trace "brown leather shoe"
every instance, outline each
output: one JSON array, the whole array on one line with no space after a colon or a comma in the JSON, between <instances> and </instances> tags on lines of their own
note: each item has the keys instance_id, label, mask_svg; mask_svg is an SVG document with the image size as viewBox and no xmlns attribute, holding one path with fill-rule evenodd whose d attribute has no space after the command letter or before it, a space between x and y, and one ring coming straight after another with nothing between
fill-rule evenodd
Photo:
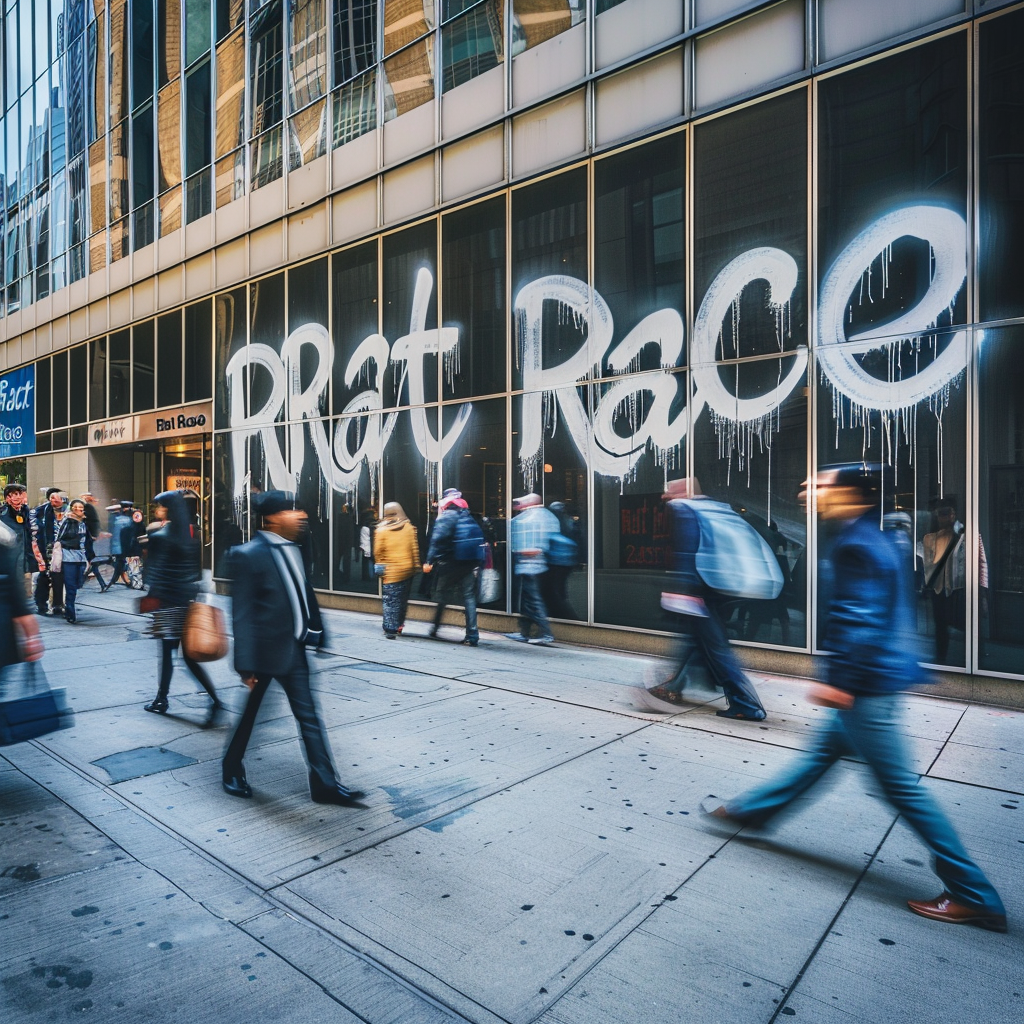
<instances>
[{"instance_id":1,"label":"brown leather shoe","mask_svg":"<svg viewBox=\"0 0 1024 1024\"><path fill-rule=\"evenodd\" d=\"M944 892L938 897L929 901L920 901L910 900L907 905L914 913L927 918L954 924L970 924L992 931L1004 933L1008 930L1005 915L992 912L980 907L973 907L955 902L949 894Z\"/></svg>"}]
</instances>

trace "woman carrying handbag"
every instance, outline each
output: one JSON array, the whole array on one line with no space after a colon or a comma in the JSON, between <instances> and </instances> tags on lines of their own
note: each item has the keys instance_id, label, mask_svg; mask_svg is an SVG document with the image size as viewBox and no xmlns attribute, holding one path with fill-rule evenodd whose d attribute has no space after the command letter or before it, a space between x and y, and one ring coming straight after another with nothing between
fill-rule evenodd
<instances>
[{"instance_id":1,"label":"woman carrying handbag","mask_svg":"<svg viewBox=\"0 0 1024 1024\"><path fill-rule=\"evenodd\" d=\"M174 666L173 657L181 642L186 615L190 606L196 599L201 571L200 542L184 496L181 491L166 491L154 497L156 521L149 528L146 574L148 594L143 600L150 608L153 620L149 633L160 641L161 647L159 686L157 696L144 710L164 715L168 709L168 693ZM183 649L184 663L213 700L211 714L222 706L206 671Z\"/></svg>"}]
</instances>

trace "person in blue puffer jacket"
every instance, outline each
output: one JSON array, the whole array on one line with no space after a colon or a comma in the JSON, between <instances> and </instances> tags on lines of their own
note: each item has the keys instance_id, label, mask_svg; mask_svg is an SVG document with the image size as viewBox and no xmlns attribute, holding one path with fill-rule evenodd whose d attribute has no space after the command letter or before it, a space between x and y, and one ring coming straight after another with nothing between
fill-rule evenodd
<instances>
[{"instance_id":1,"label":"person in blue puffer jacket","mask_svg":"<svg viewBox=\"0 0 1024 1024\"><path fill-rule=\"evenodd\" d=\"M919 916L949 923L968 924L999 932L1007 931L1005 909L996 890L966 852L953 827L910 765L909 749L899 721L903 701L898 692L923 680L917 658L912 547L902 530L886 528L881 508L881 467L855 464L824 468L817 476L817 506L820 518L845 524L832 551L824 649L829 652L826 683L812 690L812 702L829 709L807 748L783 772L728 802L709 796L700 806L704 813L739 825L762 826L818 782L841 757L856 756L868 763L888 799L934 855L934 868L945 889L933 900L908 900L908 907Z\"/></svg>"}]
</instances>

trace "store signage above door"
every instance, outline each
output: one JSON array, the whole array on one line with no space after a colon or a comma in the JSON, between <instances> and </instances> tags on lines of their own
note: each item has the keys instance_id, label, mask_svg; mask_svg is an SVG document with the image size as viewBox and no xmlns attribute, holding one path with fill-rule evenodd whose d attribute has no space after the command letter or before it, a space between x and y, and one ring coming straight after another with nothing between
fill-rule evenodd
<instances>
[{"instance_id":1,"label":"store signage above door","mask_svg":"<svg viewBox=\"0 0 1024 1024\"><path fill-rule=\"evenodd\" d=\"M160 439L201 434L212 431L212 402L194 404L143 415L137 417L137 440Z\"/></svg>"},{"instance_id":2,"label":"store signage above door","mask_svg":"<svg viewBox=\"0 0 1024 1024\"><path fill-rule=\"evenodd\" d=\"M35 368L33 364L0 375L0 459L14 458L36 453L34 396L35 384Z\"/></svg>"},{"instance_id":3,"label":"store signage above door","mask_svg":"<svg viewBox=\"0 0 1024 1024\"><path fill-rule=\"evenodd\" d=\"M129 416L92 424L89 429L89 446L104 446L130 443L135 440L135 433L136 417Z\"/></svg>"}]
</instances>

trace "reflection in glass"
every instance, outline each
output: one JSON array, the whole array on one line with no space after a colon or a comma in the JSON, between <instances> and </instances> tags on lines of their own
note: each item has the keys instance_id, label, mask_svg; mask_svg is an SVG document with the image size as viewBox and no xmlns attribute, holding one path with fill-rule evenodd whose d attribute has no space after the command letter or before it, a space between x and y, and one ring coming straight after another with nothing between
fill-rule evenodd
<instances>
[{"instance_id":1,"label":"reflection in glass","mask_svg":"<svg viewBox=\"0 0 1024 1024\"><path fill-rule=\"evenodd\" d=\"M157 0L158 14L158 21L160 29L158 48L158 88L163 86L179 77L181 57L181 7L180 0Z\"/></svg>"},{"instance_id":2,"label":"reflection in glass","mask_svg":"<svg viewBox=\"0 0 1024 1024\"><path fill-rule=\"evenodd\" d=\"M108 407L111 418L127 415L131 410L131 350L130 331L124 330L110 335L108 342L109 376Z\"/></svg>"},{"instance_id":3,"label":"reflection in glass","mask_svg":"<svg viewBox=\"0 0 1024 1024\"><path fill-rule=\"evenodd\" d=\"M585 295L588 276L587 257L587 177L585 168L579 168L512 192L512 296L515 303L521 289L538 279L550 275L562 275L577 278ZM568 314L560 301L544 301L540 313L540 367L549 369L569 361L586 342L584 319ZM517 355L513 358L513 388L523 388L523 362L528 326L519 310L515 310ZM580 374L568 372L569 379L558 382L572 384Z\"/></svg>"},{"instance_id":4,"label":"reflection in glass","mask_svg":"<svg viewBox=\"0 0 1024 1024\"><path fill-rule=\"evenodd\" d=\"M332 410L335 414L344 413L349 402L364 391L375 391L383 383L377 380L376 363L370 359L361 366L350 366L350 359L363 340L378 333L378 246L375 240L336 253L332 255L333 337L334 359L332 371ZM353 377L350 384L344 383L348 373Z\"/></svg>"},{"instance_id":5,"label":"reflection in glass","mask_svg":"<svg viewBox=\"0 0 1024 1024\"><path fill-rule=\"evenodd\" d=\"M979 390L978 394L979 424L978 559L986 553L976 575L979 640L979 668L986 671L1024 673L1024 644L1020 626L1024 612L1024 357L1024 331L1020 325L976 334L980 352Z\"/></svg>"},{"instance_id":6,"label":"reflection in glass","mask_svg":"<svg viewBox=\"0 0 1024 1024\"><path fill-rule=\"evenodd\" d=\"M114 127L110 134L110 220L114 221L124 216L129 210L128 147L128 123L127 119Z\"/></svg>"},{"instance_id":7,"label":"reflection in glass","mask_svg":"<svg viewBox=\"0 0 1024 1024\"><path fill-rule=\"evenodd\" d=\"M107 345L106 339L102 337L89 342L89 418L93 420L106 418L107 414L106 395ZM37 365L37 378L39 371ZM37 380L37 390L39 385Z\"/></svg>"},{"instance_id":8,"label":"reflection in glass","mask_svg":"<svg viewBox=\"0 0 1024 1024\"><path fill-rule=\"evenodd\" d=\"M184 403L208 400L212 397L212 338L213 326L211 318L212 306L210 298L186 307L184 311Z\"/></svg>"},{"instance_id":9,"label":"reflection in glass","mask_svg":"<svg viewBox=\"0 0 1024 1024\"><path fill-rule=\"evenodd\" d=\"M339 85L373 66L377 59L377 0L334 0L334 84Z\"/></svg>"},{"instance_id":10,"label":"reflection in glass","mask_svg":"<svg viewBox=\"0 0 1024 1024\"><path fill-rule=\"evenodd\" d=\"M795 259L798 277L793 291L783 305L771 306L768 284L763 278L742 282L742 294L736 296L732 315L711 329L718 333L716 356L722 358L763 354L807 344L807 187L807 95L800 90L704 123L695 128L694 159L695 224L694 281L696 296L705 296L721 272L740 255L761 246L772 246Z\"/></svg>"},{"instance_id":11,"label":"reflection in glass","mask_svg":"<svg viewBox=\"0 0 1024 1024\"><path fill-rule=\"evenodd\" d=\"M101 139L91 145L89 149L90 209L90 219L93 226L98 229L106 226L107 202L107 170L106 139Z\"/></svg>"},{"instance_id":12,"label":"reflection in glass","mask_svg":"<svg viewBox=\"0 0 1024 1024\"><path fill-rule=\"evenodd\" d=\"M327 0L293 0L289 7L290 28L289 78L290 110L299 110L325 94L327 87Z\"/></svg>"},{"instance_id":13,"label":"reflection in glass","mask_svg":"<svg viewBox=\"0 0 1024 1024\"><path fill-rule=\"evenodd\" d=\"M215 0L214 14L216 37L219 41L232 30L242 25L244 20L245 10L244 0Z\"/></svg>"},{"instance_id":14,"label":"reflection in glass","mask_svg":"<svg viewBox=\"0 0 1024 1024\"><path fill-rule=\"evenodd\" d=\"M52 425L52 404L51 400L52 380L52 362L50 358L37 360L36 367L36 388L35 392L36 408L36 431L48 431Z\"/></svg>"},{"instance_id":15,"label":"reflection in glass","mask_svg":"<svg viewBox=\"0 0 1024 1024\"><path fill-rule=\"evenodd\" d=\"M279 123L282 117L282 81L283 33L281 0L270 0L252 19L250 25L250 82L252 114L251 136L255 136Z\"/></svg>"},{"instance_id":16,"label":"reflection in glass","mask_svg":"<svg viewBox=\"0 0 1024 1024\"><path fill-rule=\"evenodd\" d=\"M211 213L211 193L212 171L211 167L206 168L185 182L185 203L186 223L190 223Z\"/></svg>"},{"instance_id":17,"label":"reflection in glass","mask_svg":"<svg viewBox=\"0 0 1024 1024\"><path fill-rule=\"evenodd\" d=\"M280 126L266 133L252 143L250 149L251 183L253 190L281 178L283 172L282 143L282 132Z\"/></svg>"},{"instance_id":18,"label":"reflection in glass","mask_svg":"<svg viewBox=\"0 0 1024 1024\"><path fill-rule=\"evenodd\" d=\"M983 321L1007 318L1024 314L1024 301L1019 284L1018 268L1024 261L1024 198L1018 185L1024 178L1024 141L1021 136L1024 119L1024 54L1020 42L1024 35L1024 9L1019 9L978 25L980 39L979 140L980 279L979 284L980 316Z\"/></svg>"},{"instance_id":19,"label":"reflection in glass","mask_svg":"<svg viewBox=\"0 0 1024 1024\"><path fill-rule=\"evenodd\" d=\"M218 294L214 301L214 319L215 425L218 430L229 426L232 397L227 378L226 368L233 355L245 346L247 341L246 313L247 309L247 292L244 286L233 291ZM243 395L242 409L246 408Z\"/></svg>"},{"instance_id":20,"label":"reflection in glass","mask_svg":"<svg viewBox=\"0 0 1024 1024\"><path fill-rule=\"evenodd\" d=\"M181 120L180 97L180 78L160 89L158 97L158 137L159 187L162 191L181 183L181 153L180 130Z\"/></svg>"},{"instance_id":21,"label":"reflection in glass","mask_svg":"<svg viewBox=\"0 0 1024 1024\"><path fill-rule=\"evenodd\" d=\"M67 427L69 421L68 416L68 355L67 351L55 353L52 359L52 403L51 408L53 428Z\"/></svg>"},{"instance_id":22,"label":"reflection in glass","mask_svg":"<svg viewBox=\"0 0 1024 1024\"><path fill-rule=\"evenodd\" d=\"M89 141L93 142L102 137L106 130L106 113L107 109L106 86L106 35L105 14L101 11L94 22L89 25L88 65L86 70L88 93L90 98L89 111Z\"/></svg>"},{"instance_id":23,"label":"reflection in glass","mask_svg":"<svg viewBox=\"0 0 1024 1024\"><path fill-rule=\"evenodd\" d=\"M306 325L322 326L325 336L328 329L328 260L324 257L295 267L288 271L288 306L287 331L292 334ZM299 386L304 393L322 372L325 383L316 410L319 415L327 414L329 395L327 365L321 366L321 358L313 344L303 344L300 350L299 369ZM332 354L329 350L321 357L329 361Z\"/></svg>"},{"instance_id":24,"label":"reflection in glass","mask_svg":"<svg viewBox=\"0 0 1024 1024\"><path fill-rule=\"evenodd\" d=\"M225 433L218 433L213 436L213 521L212 525L213 539L213 576L218 579L230 578L228 556L231 548L244 542L243 527L245 519L241 500L236 500L232 453L232 435Z\"/></svg>"},{"instance_id":25,"label":"reflection in glass","mask_svg":"<svg viewBox=\"0 0 1024 1024\"><path fill-rule=\"evenodd\" d=\"M281 273L251 283L249 290L249 344L264 344L280 354L285 338L285 275ZM249 389L250 409L253 413L264 408L273 396L273 380L267 368L251 363L249 370ZM275 420L283 420L284 416L284 402L275 411Z\"/></svg>"},{"instance_id":26,"label":"reflection in glass","mask_svg":"<svg viewBox=\"0 0 1024 1024\"><path fill-rule=\"evenodd\" d=\"M90 237L88 244L88 273L95 273L103 269L107 264L107 234L104 230ZM110 231L111 263L127 255L129 250L129 234L128 217L112 225Z\"/></svg>"},{"instance_id":27,"label":"reflection in glass","mask_svg":"<svg viewBox=\"0 0 1024 1024\"><path fill-rule=\"evenodd\" d=\"M500 197L442 217L442 288L444 325L459 330L458 347L443 360L444 398L491 394L505 390L506 352L505 259L505 199Z\"/></svg>"},{"instance_id":28,"label":"reflection in glass","mask_svg":"<svg viewBox=\"0 0 1024 1024\"><path fill-rule=\"evenodd\" d=\"M923 591L942 549L935 534L942 529L938 514L942 505L952 505L961 523L965 520L967 471L966 445L967 397L962 374L925 401L897 412L853 407L824 374L818 386L818 466L863 460L883 464L884 496L898 515L894 523L912 534L916 550L918 581ZM941 353L967 367L967 342L963 333L936 332L853 355L860 372L878 381L907 380L929 373ZM918 603L918 631L922 639L920 654L922 661L962 667L966 664L966 606L959 598L955 607L942 608L937 622L934 598L925 594ZM818 567L828 556L832 537L826 525L819 522ZM823 596L819 587L819 625Z\"/></svg>"},{"instance_id":29,"label":"reflection in glass","mask_svg":"<svg viewBox=\"0 0 1024 1024\"><path fill-rule=\"evenodd\" d=\"M372 560L364 556L361 544L368 543L372 552L373 534L380 489L380 463L368 464L367 460L350 458L345 468L350 474L346 485L332 494L333 545L332 588L339 591L377 594L378 582L372 571ZM368 438L379 437L382 417L377 413L334 420L331 437L334 449L356 454L364 449ZM414 510L407 509L407 513L418 528L422 524L415 517Z\"/></svg>"},{"instance_id":30,"label":"reflection in glass","mask_svg":"<svg viewBox=\"0 0 1024 1024\"><path fill-rule=\"evenodd\" d=\"M463 405L450 405L442 407L442 427L449 437L464 419L465 426L443 459L441 487L457 487L480 524L491 547L493 566L501 576L502 584L499 598L485 607L496 610L506 610L507 546L506 444L506 399L500 398Z\"/></svg>"},{"instance_id":31,"label":"reflection in glass","mask_svg":"<svg viewBox=\"0 0 1024 1024\"><path fill-rule=\"evenodd\" d=\"M218 159L231 152L244 142L244 77L245 41L243 32L239 31L217 46L216 83L217 92L216 107L216 134L215 155Z\"/></svg>"},{"instance_id":32,"label":"reflection in glass","mask_svg":"<svg viewBox=\"0 0 1024 1024\"><path fill-rule=\"evenodd\" d=\"M682 317L685 313L685 259L684 212L685 136L681 133L597 162L594 181L595 287L613 315L614 331L611 347L603 354L602 375L625 372L626 366L610 367L609 358L617 346L644 318L661 310L674 310ZM658 326L654 334L659 344L646 345L628 367L633 370L647 370L686 362L681 329L672 334ZM670 353L673 346L681 351Z\"/></svg>"},{"instance_id":33,"label":"reflection in glass","mask_svg":"<svg viewBox=\"0 0 1024 1024\"><path fill-rule=\"evenodd\" d=\"M382 241L383 293L383 335L392 343L403 335L437 328L437 292L436 285L437 245L437 221L433 218L413 227L385 236ZM383 393L385 406L400 404L422 405L438 399L439 358L435 354L416 356L405 374L403 363L390 361Z\"/></svg>"},{"instance_id":34,"label":"reflection in glass","mask_svg":"<svg viewBox=\"0 0 1024 1024\"><path fill-rule=\"evenodd\" d=\"M153 0L132 0L130 5L131 75L131 101L133 110L153 96L154 82L154 61Z\"/></svg>"},{"instance_id":35,"label":"reflection in glass","mask_svg":"<svg viewBox=\"0 0 1024 1024\"><path fill-rule=\"evenodd\" d=\"M176 186L162 194L159 199L160 237L163 237L181 228L182 202L182 194L180 186Z\"/></svg>"},{"instance_id":36,"label":"reflection in glass","mask_svg":"<svg viewBox=\"0 0 1024 1024\"><path fill-rule=\"evenodd\" d=\"M136 324L132 330L132 412L148 411L155 406L155 321L147 320Z\"/></svg>"},{"instance_id":37,"label":"reflection in glass","mask_svg":"<svg viewBox=\"0 0 1024 1024\"><path fill-rule=\"evenodd\" d=\"M330 425L329 421L312 423L302 430L302 459L296 495L298 506L307 512L308 520L308 530L306 542L306 552L310 566L310 581L315 588L324 589L330 587L331 567L331 535L332 489L322 474L311 436L311 429L323 430L327 435Z\"/></svg>"},{"instance_id":38,"label":"reflection in glass","mask_svg":"<svg viewBox=\"0 0 1024 1024\"><path fill-rule=\"evenodd\" d=\"M127 45L127 0L110 0L110 45L108 78L109 84L109 96L110 124L118 124L128 113L128 86L127 71L129 63Z\"/></svg>"},{"instance_id":39,"label":"reflection in glass","mask_svg":"<svg viewBox=\"0 0 1024 1024\"><path fill-rule=\"evenodd\" d=\"M151 104L133 115L131 120L132 140L132 208L136 209L155 197L154 151L154 111Z\"/></svg>"},{"instance_id":40,"label":"reflection in glass","mask_svg":"<svg viewBox=\"0 0 1024 1024\"><path fill-rule=\"evenodd\" d=\"M215 165L216 208L220 208L235 200L244 196L246 180L245 171L244 150L240 149L221 160Z\"/></svg>"},{"instance_id":41,"label":"reflection in glass","mask_svg":"<svg viewBox=\"0 0 1024 1024\"><path fill-rule=\"evenodd\" d=\"M182 400L182 317L180 309L157 318L157 407L180 405Z\"/></svg>"},{"instance_id":42,"label":"reflection in glass","mask_svg":"<svg viewBox=\"0 0 1024 1024\"><path fill-rule=\"evenodd\" d=\"M333 147L338 148L376 128L376 70L371 71L350 82L334 93L334 122Z\"/></svg>"},{"instance_id":43,"label":"reflection in glass","mask_svg":"<svg viewBox=\"0 0 1024 1024\"><path fill-rule=\"evenodd\" d=\"M210 62L207 60L187 73L185 81L185 175L189 176L199 171L211 162L211 147L212 143L211 76Z\"/></svg>"},{"instance_id":44,"label":"reflection in glass","mask_svg":"<svg viewBox=\"0 0 1024 1024\"><path fill-rule=\"evenodd\" d=\"M85 423L88 419L88 347L83 344L69 350L69 423L74 424Z\"/></svg>"},{"instance_id":45,"label":"reflection in glass","mask_svg":"<svg viewBox=\"0 0 1024 1024\"><path fill-rule=\"evenodd\" d=\"M873 221L897 205L936 204L955 211L966 220L968 164L967 138L968 98L967 48L963 34L953 34L822 81L818 93L818 251L819 287L846 245ZM904 236L880 253L867 255L871 263L864 266L864 293L851 308L846 330L848 337L892 320L913 308L923 293L921 273L928 260L928 241ZM938 318L939 327L962 323L967 314L966 287L961 287ZM926 330L926 321L905 330Z\"/></svg>"},{"instance_id":46,"label":"reflection in glass","mask_svg":"<svg viewBox=\"0 0 1024 1024\"><path fill-rule=\"evenodd\" d=\"M434 0L385 0L384 21L384 54L389 55L428 32L434 27Z\"/></svg>"},{"instance_id":47,"label":"reflection in glass","mask_svg":"<svg viewBox=\"0 0 1024 1024\"><path fill-rule=\"evenodd\" d=\"M186 68L202 56L211 48L211 13L210 0L184 0L183 7L185 26Z\"/></svg>"},{"instance_id":48,"label":"reflection in glass","mask_svg":"<svg viewBox=\"0 0 1024 1024\"><path fill-rule=\"evenodd\" d=\"M434 99L433 58L433 36L407 48L383 63L384 77L384 121L389 120Z\"/></svg>"},{"instance_id":49,"label":"reflection in glass","mask_svg":"<svg viewBox=\"0 0 1024 1024\"><path fill-rule=\"evenodd\" d=\"M685 476L687 374L678 371L668 377L673 386L667 397L667 408L653 410L652 393L642 389L647 381L664 387L665 373L652 373L633 379L635 400L624 400L612 405L607 391L614 387L620 395L624 381L593 386L594 419L604 419L608 436L603 445L593 444L592 464L612 445L629 456L616 476L598 469L594 473L594 619L598 622L649 629L670 629L671 625L659 606L667 563L668 522L661 498L667 479ZM660 454L652 449L649 431L651 416L664 417L670 424L681 424L671 432L680 439L670 453Z\"/></svg>"},{"instance_id":50,"label":"reflection in glass","mask_svg":"<svg viewBox=\"0 0 1024 1024\"><path fill-rule=\"evenodd\" d=\"M327 101L324 99L307 107L289 120L290 130L290 169L307 164L326 153L328 128L327 123Z\"/></svg>"},{"instance_id":51,"label":"reflection in glass","mask_svg":"<svg viewBox=\"0 0 1024 1024\"><path fill-rule=\"evenodd\" d=\"M504 0L486 0L467 14L445 26L442 35L443 58L442 75L442 91L446 92L499 65L504 60Z\"/></svg>"},{"instance_id":52,"label":"reflection in glass","mask_svg":"<svg viewBox=\"0 0 1024 1024\"><path fill-rule=\"evenodd\" d=\"M514 53L518 53L553 37L582 22L586 16L586 0L513 0L513 27Z\"/></svg>"}]
</instances>

